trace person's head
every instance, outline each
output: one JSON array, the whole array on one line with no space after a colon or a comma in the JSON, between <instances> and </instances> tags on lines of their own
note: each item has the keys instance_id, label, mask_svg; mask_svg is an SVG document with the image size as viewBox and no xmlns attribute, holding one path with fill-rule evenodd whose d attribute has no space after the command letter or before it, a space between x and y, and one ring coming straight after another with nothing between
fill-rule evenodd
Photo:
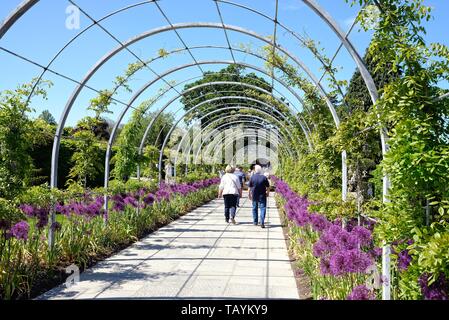
<instances>
[{"instance_id":1,"label":"person's head","mask_svg":"<svg viewBox=\"0 0 449 320\"><path fill-rule=\"evenodd\" d=\"M227 166L225 170L226 173L233 173L235 170L231 165L227 165Z\"/></svg>"},{"instance_id":2,"label":"person's head","mask_svg":"<svg viewBox=\"0 0 449 320\"><path fill-rule=\"evenodd\" d=\"M254 169L255 173L259 174L262 173L262 167L259 165L255 165Z\"/></svg>"}]
</instances>

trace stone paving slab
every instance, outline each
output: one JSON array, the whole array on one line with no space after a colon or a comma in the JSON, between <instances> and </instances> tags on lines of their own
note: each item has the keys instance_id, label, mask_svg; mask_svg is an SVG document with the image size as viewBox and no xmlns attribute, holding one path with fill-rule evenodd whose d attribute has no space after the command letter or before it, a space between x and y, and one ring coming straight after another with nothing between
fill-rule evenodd
<instances>
[{"instance_id":1,"label":"stone paving slab","mask_svg":"<svg viewBox=\"0 0 449 320\"><path fill-rule=\"evenodd\" d=\"M79 282L67 289L63 284L38 297L38 299L226 299L298 299L299 297L282 230L280 219L273 197L269 198L265 230L252 224L251 203L245 196L241 201L241 206L238 210L235 225L225 223L224 216L223 200L215 200L193 211L82 273Z\"/></svg>"}]
</instances>

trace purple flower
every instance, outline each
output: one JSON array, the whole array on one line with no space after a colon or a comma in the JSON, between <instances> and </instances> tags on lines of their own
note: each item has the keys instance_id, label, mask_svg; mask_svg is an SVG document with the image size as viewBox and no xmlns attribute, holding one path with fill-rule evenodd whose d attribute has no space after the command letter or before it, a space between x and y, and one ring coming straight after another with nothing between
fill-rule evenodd
<instances>
[{"instance_id":1,"label":"purple flower","mask_svg":"<svg viewBox=\"0 0 449 320\"><path fill-rule=\"evenodd\" d=\"M34 207L28 204L23 204L18 207L22 210L22 213L23 211L26 215L30 216L34 216Z\"/></svg>"},{"instance_id":2,"label":"purple flower","mask_svg":"<svg viewBox=\"0 0 449 320\"><path fill-rule=\"evenodd\" d=\"M369 246L372 242L372 236L371 232L367 229L363 227L359 226L357 226L353 228L351 232L356 235L357 238L360 245L365 246Z\"/></svg>"},{"instance_id":3,"label":"purple flower","mask_svg":"<svg viewBox=\"0 0 449 320\"><path fill-rule=\"evenodd\" d=\"M332 275L337 276L344 274L346 271L346 257L345 252L341 251L333 255L330 259L330 270Z\"/></svg>"},{"instance_id":4,"label":"purple flower","mask_svg":"<svg viewBox=\"0 0 449 320\"><path fill-rule=\"evenodd\" d=\"M20 240L24 240L26 241L28 239L29 225L26 221L23 221L19 222L13 226L12 227L10 231L12 235L13 236L17 239Z\"/></svg>"},{"instance_id":5,"label":"purple flower","mask_svg":"<svg viewBox=\"0 0 449 320\"><path fill-rule=\"evenodd\" d=\"M411 262L412 258L407 249L405 249L398 254L398 266L399 270L403 271L407 270Z\"/></svg>"},{"instance_id":6,"label":"purple flower","mask_svg":"<svg viewBox=\"0 0 449 320\"><path fill-rule=\"evenodd\" d=\"M356 287L355 287L349 295L348 294L347 300L375 300L375 295L373 291L369 289L364 285L360 285Z\"/></svg>"},{"instance_id":7,"label":"purple flower","mask_svg":"<svg viewBox=\"0 0 449 320\"><path fill-rule=\"evenodd\" d=\"M419 277L418 282L421 288L421 291L425 300L449 300L449 280L445 277L444 273L441 273L436 281L430 285L428 284L429 275L425 273Z\"/></svg>"},{"instance_id":8,"label":"purple flower","mask_svg":"<svg viewBox=\"0 0 449 320\"><path fill-rule=\"evenodd\" d=\"M50 225L51 230L56 231L62 230L61 229L62 227L60 223L58 222L53 222L51 226Z\"/></svg>"},{"instance_id":9,"label":"purple flower","mask_svg":"<svg viewBox=\"0 0 449 320\"><path fill-rule=\"evenodd\" d=\"M155 200L155 196L151 193L147 195L143 198L143 203L144 201L145 205L149 205L153 204Z\"/></svg>"},{"instance_id":10,"label":"purple flower","mask_svg":"<svg viewBox=\"0 0 449 320\"><path fill-rule=\"evenodd\" d=\"M138 206L138 201L132 196L128 196L124 198L123 202L127 205L129 205L135 208L139 207Z\"/></svg>"}]
</instances>

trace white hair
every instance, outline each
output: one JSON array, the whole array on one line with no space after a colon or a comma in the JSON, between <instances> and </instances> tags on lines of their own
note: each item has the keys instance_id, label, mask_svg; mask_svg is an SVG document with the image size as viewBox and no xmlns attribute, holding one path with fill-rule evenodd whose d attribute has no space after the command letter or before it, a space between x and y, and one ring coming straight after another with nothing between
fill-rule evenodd
<instances>
[{"instance_id":1,"label":"white hair","mask_svg":"<svg viewBox=\"0 0 449 320\"><path fill-rule=\"evenodd\" d=\"M255 173L261 174L260 173L262 172L262 167L259 165L255 165L254 169Z\"/></svg>"}]
</instances>

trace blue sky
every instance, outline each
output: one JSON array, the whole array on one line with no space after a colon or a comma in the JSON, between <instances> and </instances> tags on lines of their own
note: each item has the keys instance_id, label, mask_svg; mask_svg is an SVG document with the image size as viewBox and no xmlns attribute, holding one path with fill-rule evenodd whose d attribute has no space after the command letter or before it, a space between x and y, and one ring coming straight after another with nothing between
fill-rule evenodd
<instances>
[{"instance_id":1,"label":"blue sky","mask_svg":"<svg viewBox=\"0 0 449 320\"><path fill-rule=\"evenodd\" d=\"M15 52L44 65L72 38L92 23L81 13L81 30L68 30L65 25L67 17L66 9L70 2L64 0L42 0L25 15L0 41L0 46ZM119 45L111 37L95 25L66 49L52 65L51 69L80 81L99 58ZM332 56L339 44L337 37L328 29L314 13L299 0L279 0L279 20L285 25L301 34L305 33L320 43L326 55ZM154 3L147 3L113 16L101 24L122 42L136 35L167 24ZM173 23L190 22L221 22L213 0L161 0L157 2ZM17 84L29 81L40 73L41 69L8 54L0 51L0 90L15 88ZM225 23L254 31L264 36L273 34L274 24L264 18L226 3L221 3L220 7ZM43 78L53 81L54 85L49 92L48 101L32 100L37 113L48 108L58 121L66 102L77 85L48 72ZM425 0L426 4L433 7L434 19L426 24L428 41L449 44L447 33L449 26L449 0ZM130 50L144 60L157 56L158 50L162 48L168 51L184 47L174 32L165 32L130 46ZM89 82L89 86L98 89L111 89L114 77L124 72L128 63L136 60L129 52L123 51L105 64ZM201 46L208 45L227 46L224 32L219 29L183 29L178 32L189 46ZM78 0L74 2L95 19L99 19L111 12L140 1L138 0ZM322 73L319 63L284 30L278 28L278 42L305 63L319 79ZM320 4L331 13L343 30L347 31L360 7L351 7L343 0L318 0ZM86 88L78 98L67 121L67 125L73 125L79 119L87 114L86 108L90 99L97 94ZM156 61L150 65L158 74L178 65L192 63L192 58L184 52ZM231 60L230 50L216 49L195 49L191 51L197 61L216 60ZM334 62L340 68L338 79L350 79L355 67L349 55L343 49ZM274 16L275 0L233 0L238 3L257 9L269 16ZM263 42L229 30L228 34L232 47L250 44L256 50ZM370 40L370 35L356 28L350 38L358 50L363 53ZM193 67L173 74L167 80L178 82L201 76L200 69ZM155 77L153 73L145 69L137 73L130 84L134 91ZM4 19L22 0L2 0L0 7L0 19ZM135 105L156 95L160 87L166 86L160 80L136 101ZM235 53L235 59L263 67L263 61L245 54ZM156 104L155 109L163 105L176 94L171 90ZM128 101L132 94L122 90L115 97L124 102ZM118 104L110 108L115 113L109 116L113 121L124 106ZM279 91L294 103L294 97L280 86L275 86ZM218 70L226 65L203 65L203 70ZM169 110L174 111L181 106L175 102ZM177 89L182 90L181 84Z\"/></svg>"}]
</instances>

